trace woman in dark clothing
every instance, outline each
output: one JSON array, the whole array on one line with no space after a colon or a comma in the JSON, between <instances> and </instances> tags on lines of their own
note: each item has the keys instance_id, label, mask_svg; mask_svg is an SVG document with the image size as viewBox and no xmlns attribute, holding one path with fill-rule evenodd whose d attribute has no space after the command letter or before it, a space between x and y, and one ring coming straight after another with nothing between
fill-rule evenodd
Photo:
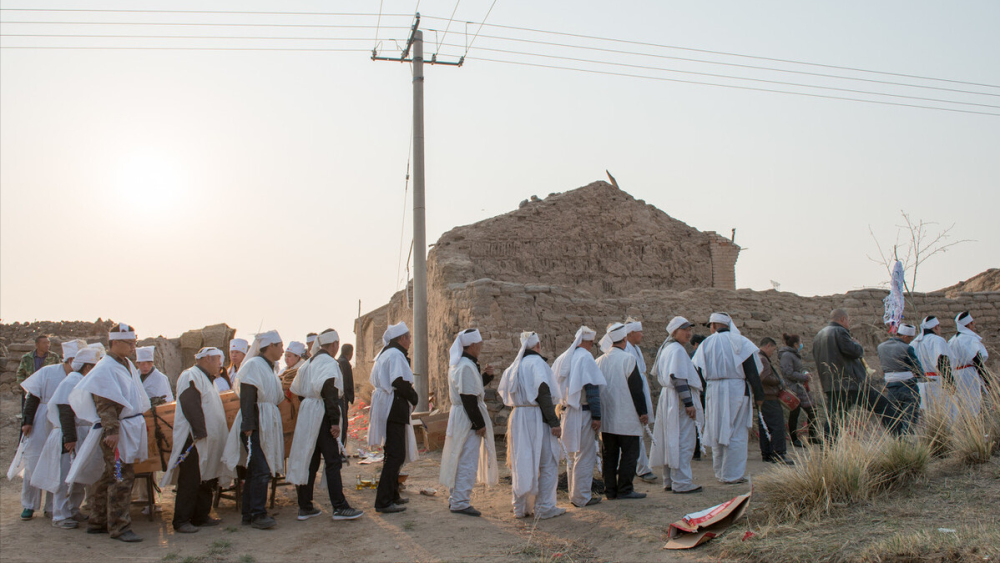
<instances>
[{"instance_id":1,"label":"woman in dark clothing","mask_svg":"<svg viewBox=\"0 0 1000 563\"><path fill-rule=\"evenodd\" d=\"M785 345L778 350L779 367L784 378L788 389L795 393L800 401L800 406L790 412L788 424L792 438L792 445L796 447L804 447L797 434L799 417L803 412L808 418L808 434L810 443L822 443L816 435L816 418L811 395L808 388L810 377L803 364L801 357L803 346L800 336L796 334L782 334Z\"/></svg>"}]
</instances>

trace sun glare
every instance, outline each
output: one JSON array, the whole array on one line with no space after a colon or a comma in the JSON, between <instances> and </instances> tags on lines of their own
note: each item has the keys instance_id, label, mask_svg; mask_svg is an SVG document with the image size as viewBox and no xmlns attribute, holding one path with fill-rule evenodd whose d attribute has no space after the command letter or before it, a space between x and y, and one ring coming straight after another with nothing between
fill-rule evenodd
<instances>
[{"instance_id":1,"label":"sun glare","mask_svg":"<svg viewBox=\"0 0 1000 563\"><path fill-rule=\"evenodd\" d=\"M180 198L183 182L176 162L171 155L154 150L144 150L131 153L121 161L118 167L118 190L133 206L144 211L158 214L175 206Z\"/></svg>"}]
</instances>

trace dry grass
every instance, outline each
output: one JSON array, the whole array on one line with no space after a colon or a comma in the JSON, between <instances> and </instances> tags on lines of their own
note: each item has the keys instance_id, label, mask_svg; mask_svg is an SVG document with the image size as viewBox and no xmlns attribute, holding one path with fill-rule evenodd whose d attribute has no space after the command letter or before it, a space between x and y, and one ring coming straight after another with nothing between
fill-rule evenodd
<instances>
[{"instance_id":1,"label":"dry grass","mask_svg":"<svg viewBox=\"0 0 1000 563\"><path fill-rule=\"evenodd\" d=\"M931 530L922 530L896 535L870 545L851 559L860 563L910 562L915 561L926 562L939 561L943 562L960 561L985 561L996 560L1000 555L1000 522L994 520L986 523L956 528L942 528Z\"/></svg>"}]
</instances>

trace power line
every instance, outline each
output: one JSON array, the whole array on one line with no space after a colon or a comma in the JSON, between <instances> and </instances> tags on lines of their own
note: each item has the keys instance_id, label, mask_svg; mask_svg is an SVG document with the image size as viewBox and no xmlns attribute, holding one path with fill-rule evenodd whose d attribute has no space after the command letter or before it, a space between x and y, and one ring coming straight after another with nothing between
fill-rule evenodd
<instances>
[{"instance_id":1,"label":"power line","mask_svg":"<svg viewBox=\"0 0 1000 563\"><path fill-rule=\"evenodd\" d=\"M153 47L131 46L106 47L90 46L0 46L0 49L25 50L140 50L185 51L288 51L317 52L349 52L370 53L369 49L347 48L286 48L264 47L259 48L239 47Z\"/></svg>"},{"instance_id":2,"label":"power line","mask_svg":"<svg viewBox=\"0 0 1000 563\"><path fill-rule=\"evenodd\" d=\"M446 37L458 8L462 0L456 0L455 6L446 26L443 34L438 44L438 51L442 43Z\"/></svg>"},{"instance_id":3,"label":"power line","mask_svg":"<svg viewBox=\"0 0 1000 563\"><path fill-rule=\"evenodd\" d=\"M79 13L129 13L152 14L183 14L246 15L257 15L334 16L361 16L374 17L378 14L370 13L324 12L296 12L262 11L192 10L125 10L103 9L64 9L42 8L0 8L0 12L4 11L15 12L39 12L56 13L60 12ZM410 17L412 14L384 14L385 17Z\"/></svg>"},{"instance_id":4,"label":"power line","mask_svg":"<svg viewBox=\"0 0 1000 563\"><path fill-rule=\"evenodd\" d=\"M217 23L195 22L114 22L104 21L100 22L36 21L0 21L0 25L14 24L25 25L115 25L138 26L146 25L159 26L190 26L195 27L199 26L214 27L264 27L293 28L318 28L341 29L378 29L378 26L364 25L324 24L275 24L253 23ZM410 29L410 26L387 26L380 29Z\"/></svg>"},{"instance_id":5,"label":"power line","mask_svg":"<svg viewBox=\"0 0 1000 563\"><path fill-rule=\"evenodd\" d=\"M102 38L125 39L203 39L207 40L226 39L251 40L296 40L319 41L371 41L371 38L325 37L286 37L264 36L206 36L184 35L116 35L94 34L87 35L81 34L0 34L0 37L37 38Z\"/></svg>"},{"instance_id":6,"label":"power line","mask_svg":"<svg viewBox=\"0 0 1000 563\"><path fill-rule=\"evenodd\" d=\"M480 61L550 69L565 70L596 74L635 78L728 88L764 92L805 96L809 97L860 102L883 105L935 110L1000 117L1000 113L993 113L980 111L920 105L886 101L864 99L803 92L797 92L728 84L723 84L664 77L633 74L544 64L536 63L485 58L476 56L471 59Z\"/></svg>"},{"instance_id":7,"label":"power line","mask_svg":"<svg viewBox=\"0 0 1000 563\"><path fill-rule=\"evenodd\" d=\"M858 68L786 59L748 55L743 54L653 43L562 32L541 30L537 29L497 24L484 24L485 26L506 29L587 39L668 49L673 49L710 54L745 58L792 64L796 64L843 70L926 80L995 88L1000 88L998 85L948 79ZM444 18L426 15L426 19L444 20Z\"/></svg>"},{"instance_id":8,"label":"power line","mask_svg":"<svg viewBox=\"0 0 1000 563\"><path fill-rule=\"evenodd\" d=\"M466 47L465 54L463 56L467 55L472 46L475 42L479 35L482 29L490 15L498 0L493 0L491 5L479 26L473 38Z\"/></svg>"},{"instance_id":9,"label":"power line","mask_svg":"<svg viewBox=\"0 0 1000 563\"><path fill-rule=\"evenodd\" d=\"M376 47L377 49L378 41L379 27L381 19L383 7L383 0L380 0L379 11L376 27L375 40Z\"/></svg>"},{"instance_id":10,"label":"power line","mask_svg":"<svg viewBox=\"0 0 1000 563\"><path fill-rule=\"evenodd\" d=\"M945 91L968 94L999 97L999 94L933 86L890 81L874 79L779 68L709 60L623 50L527 39L489 35L482 35L485 39L490 39L586 50L611 53L691 62L785 73L865 82L925 89ZM433 27L428 29L434 31Z\"/></svg>"}]
</instances>

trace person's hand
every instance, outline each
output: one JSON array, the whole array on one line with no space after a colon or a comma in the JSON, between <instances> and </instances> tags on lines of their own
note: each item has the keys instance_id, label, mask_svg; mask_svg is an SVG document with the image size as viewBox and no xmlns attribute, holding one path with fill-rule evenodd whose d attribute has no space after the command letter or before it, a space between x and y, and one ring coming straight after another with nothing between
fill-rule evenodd
<instances>
[{"instance_id":1,"label":"person's hand","mask_svg":"<svg viewBox=\"0 0 1000 563\"><path fill-rule=\"evenodd\" d=\"M649 421L648 415L643 415L639 417L639 420L642 425L644 425L648 424L648 419Z\"/></svg>"},{"instance_id":2,"label":"person's hand","mask_svg":"<svg viewBox=\"0 0 1000 563\"><path fill-rule=\"evenodd\" d=\"M494 374L494 369L492 365L488 364L487 364L484 370L485 375L493 376Z\"/></svg>"},{"instance_id":3,"label":"person's hand","mask_svg":"<svg viewBox=\"0 0 1000 563\"><path fill-rule=\"evenodd\" d=\"M558 438L561 438L561 427L557 426L556 427L552 427L551 430L552 435Z\"/></svg>"},{"instance_id":4,"label":"person's hand","mask_svg":"<svg viewBox=\"0 0 1000 563\"><path fill-rule=\"evenodd\" d=\"M592 420L591 425L592 430L596 432L600 430L601 426L601 421L599 420Z\"/></svg>"},{"instance_id":5,"label":"person's hand","mask_svg":"<svg viewBox=\"0 0 1000 563\"><path fill-rule=\"evenodd\" d=\"M759 408L762 406L763 402L763 400L756 400L755 403L758 408Z\"/></svg>"},{"instance_id":6,"label":"person's hand","mask_svg":"<svg viewBox=\"0 0 1000 563\"><path fill-rule=\"evenodd\" d=\"M340 436L341 430L339 425L332 425L330 429L330 431L331 435L335 438L339 438Z\"/></svg>"},{"instance_id":7,"label":"person's hand","mask_svg":"<svg viewBox=\"0 0 1000 563\"><path fill-rule=\"evenodd\" d=\"M21 427L21 431L24 436L29 436L32 430L32 425L30 424L26 424Z\"/></svg>"},{"instance_id":8,"label":"person's hand","mask_svg":"<svg viewBox=\"0 0 1000 563\"><path fill-rule=\"evenodd\" d=\"M75 448L75 442L67 442L69 443L64 444L64 449L66 453L73 451Z\"/></svg>"},{"instance_id":9,"label":"person's hand","mask_svg":"<svg viewBox=\"0 0 1000 563\"><path fill-rule=\"evenodd\" d=\"M486 428L485 426L475 431L476 435L480 437L484 437L486 432Z\"/></svg>"},{"instance_id":10,"label":"person's hand","mask_svg":"<svg viewBox=\"0 0 1000 563\"><path fill-rule=\"evenodd\" d=\"M243 431L242 433L244 437L248 437L251 435L252 431L250 430L246 431Z\"/></svg>"},{"instance_id":11,"label":"person's hand","mask_svg":"<svg viewBox=\"0 0 1000 563\"><path fill-rule=\"evenodd\" d=\"M696 411L695 407L691 406L692 407L687 407L686 406L685 411L688 417L692 419L696 419Z\"/></svg>"},{"instance_id":12,"label":"person's hand","mask_svg":"<svg viewBox=\"0 0 1000 563\"><path fill-rule=\"evenodd\" d=\"M119 434L112 434L104 436L104 442L107 446L112 448L117 447L119 440Z\"/></svg>"}]
</instances>

